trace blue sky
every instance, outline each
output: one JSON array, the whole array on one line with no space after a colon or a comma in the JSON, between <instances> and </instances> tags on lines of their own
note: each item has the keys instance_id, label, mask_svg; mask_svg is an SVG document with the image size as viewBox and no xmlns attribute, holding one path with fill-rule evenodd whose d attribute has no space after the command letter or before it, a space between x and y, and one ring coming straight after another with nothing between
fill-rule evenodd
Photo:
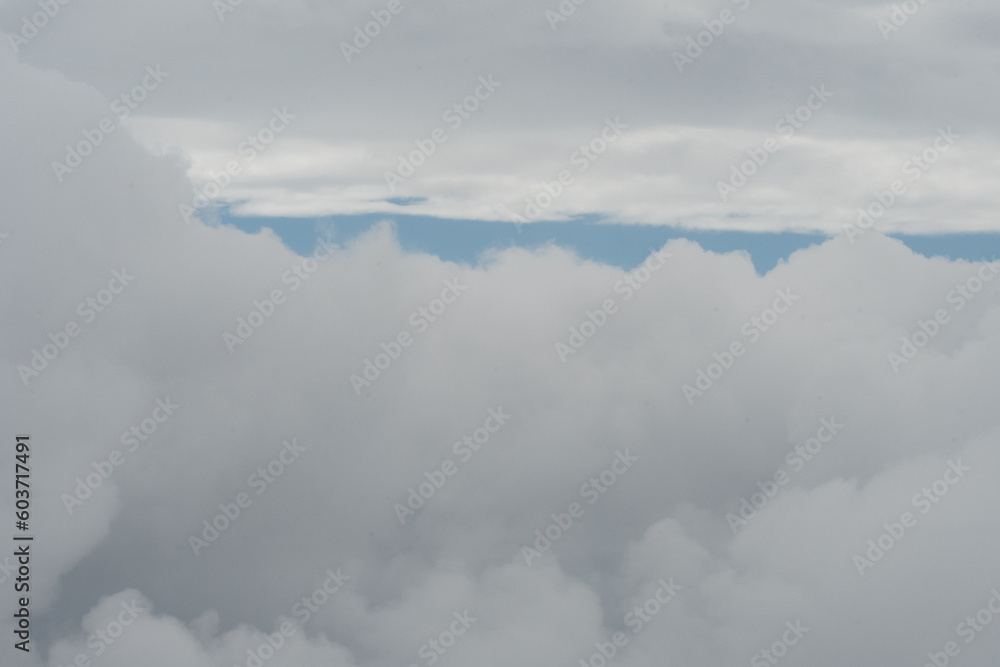
<instances>
[{"instance_id":1,"label":"blue sky","mask_svg":"<svg viewBox=\"0 0 1000 667\"><path fill-rule=\"evenodd\" d=\"M395 222L399 241L405 250L427 252L447 261L475 264L483 250L513 246L534 247L551 243L574 250L580 257L629 269L639 264L654 247L659 248L669 239L686 238L713 252L747 251L758 273L763 275L796 250L823 242L828 237L822 234L684 230L671 227L613 224L585 218L569 222L543 222L521 225L520 233L512 223L443 219L420 216L373 214L314 218L235 217L223 210L218 220L249 233L257 233L263 227L270 227L291 250L304 255L312 251L318 235L331 227L338 242L346 242L381 220L390 219ZM1000 250L1000 233L894 236L920 255L972 260L994 257Z\"/></svg>"}]
</instances>

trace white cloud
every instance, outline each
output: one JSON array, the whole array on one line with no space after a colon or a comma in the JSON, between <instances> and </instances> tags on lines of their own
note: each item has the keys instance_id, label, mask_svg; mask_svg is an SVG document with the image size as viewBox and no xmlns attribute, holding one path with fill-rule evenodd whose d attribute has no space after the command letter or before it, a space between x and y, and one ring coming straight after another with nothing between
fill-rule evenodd
<instances>
[{"instance_id":1,"label":"white cloud","mask_svg":"<svg viewBox=\"0 0 1000 667\"><path fill-rule=\"evenodd\" d=\"M119 1L85 8L68 5L16 56L23 62L63 72L69 79L94 85L109 100L132 88L146 64L160 64L171 76L126 122L147 146L180 151L190 158L195 179L219 169L243 136L258 129L273 106L287 105L299 118L220 198L248 214L299 216L400 211L386 200L394 195L426 198L406 210L420 215L511 221L500 205L518 210L609 117L619 116L632 126L624 146L617 146L546 213L545 220L594 213L616 222L722 229L839 231L876 188L885 188L914 150L922 149L940 126L953 126L963 140L916 184L884 222L885 231L924 233L995 230L996 191L990 178L996 147L995 46L981 28L996 22L995 10L965 6L926 5L885 42L876 22L892 13L892 3L850 6L827 2L733 3L586 2L552 32L544 13L560 3L445 2L430 6L403 0L402 9L349 65L340 48L384 6L331 8L313 3L242 3L221 22L210 4L185 1L136 7ZM827 84L837 95L738 195L722 203L715 184L744 152L774 132L775 121L796 108L810 86ZM447 127L442 113L471 93L479 76L493 74L504 84L397 192L390 192L383 174L436 127ZM671 56L725 9L737 16L694 63L679 73ZM0 9L0 24L12 29L37 5L25 0ZM57 153L83 126L46 135L43 154Z\"/></svg>"},{"instance_id":2,"label":"white cloud","mask_svg":"<svg viewBox=\"0 0 1000 667\"><path fill-rule=\"evenodd\" d=\"M48 165L59 147L107 110L94 90L2 56L0 86L17 91L15 104L5 99L0 203L8 236L0 247L5 373L0 376L6 433L32 433L35 640L50 667L68 663L133 597L146 610L105 655L104 665L233 665L278 629L297 601L320 586L327 569L341 567L352 577L270 660L269 665L421 664L420 646L449 629L455 614L467 610L478 620L440 659L439 665L575 664L626 626L625 615L671 576L685 588L616 657L620 665L744 663L782 637L787 621L810 628L787 660L816 666L915 664L954 636L957 623L983 606L996 584L996 452L997 282L957 310L946 295L976 271L971 263L921 258L891 239L869 231L852 243L842 236L795 254L763 278L744 253L713 255L684 240L668 244L671 259L564 365L554 345L613 292L622 272L554 247L497 251L471 267L402 251L386 225L339 249L295 292L280 276L299 260L270 232L256 235L180 221L176 208L192 191L179 159L151 156L126 134L113 134L61 185ZM844 422L846 430L736 537L724 517L831 414ZM392 507L499 404L514 418L402 528ZM642 458L532 568L525 566L519 550L626 446ZM381 376L370 397L357 397L348 379L456 275L469 290ZM59 498L167 394L183 406L72 516ZM957 457L972 469L876 566L859 576L852 559ZM802 300L760 337L695 406L688 406L680 387L742 333L742 324L772 303L775 289L792 289ZM136 280L26 387L16 370L95 293L123 266ZM886 357L939 307L951 308L952 321L897 374ZM186 538L242 491L253 501L205 552L195 557ZM288 299L233 355L221 336L276 288ZM306 450L258 495L248 481L293 436ZM987 664L998 655L991 629L961 650L968 664ZM3 494L0 515L11 516L11 496ZM606 176L593 182L622 196Z\"/></svg>"}]
</instances>

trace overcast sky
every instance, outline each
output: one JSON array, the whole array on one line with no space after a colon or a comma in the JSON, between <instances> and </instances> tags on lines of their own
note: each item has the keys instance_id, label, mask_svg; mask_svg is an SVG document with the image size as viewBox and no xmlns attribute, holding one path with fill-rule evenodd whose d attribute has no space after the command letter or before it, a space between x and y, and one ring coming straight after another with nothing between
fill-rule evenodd
<instances>
[{"instance_id":1,"label":"overcast sky","mask_svg":"<svg viewBox=\"0 0 1000 667\"><path fill-rule=\"evenodd\" d=\"M15 557L0 555L1 664L34 667L411 667L734 665L991 665L1000 658L998 367L1000 363L1000 265L990 252L972 260L922 256L886 233L949 234L996 229L998 7L985 2L913 4L912 15L880 3L642 2L558 2L263 2L40 2L0 2L0 357L1 518L14 529L15 434L31 434L31 653L14 649ZM608 261L561 243L488 249L467 260L404 245L395 219L401 213L455 220L454 235L490 222L588 221L668 227L672 240L639 249L601 235ZM762 269L742 246L725 253L676 236L682 231L809 232L811 244ZM301 219L308 241L218 223L257 215ZM375 213L380 222L348 237L326 220ZM366 46L354 29L382 19ZM401 175L399 159L423 164Z\"/></svg>"}]
</instances>

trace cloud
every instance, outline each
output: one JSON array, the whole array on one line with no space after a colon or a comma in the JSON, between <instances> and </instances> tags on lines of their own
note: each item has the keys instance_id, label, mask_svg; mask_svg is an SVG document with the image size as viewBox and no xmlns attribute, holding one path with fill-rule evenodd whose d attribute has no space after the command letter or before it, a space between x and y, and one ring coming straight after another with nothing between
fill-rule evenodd
<instances>
[{"instance_id":1,"label":"cloud","mask_svg":"<svg viewBox=\"0 0 1000 667\"><path fill-rule=\"evenodd\" d=\"M212 4L185 1L137 7L119 1L95 7L64 6L15 56L22 62L58 71L114 100L139 84L146 66L161 66L170 76L122 122L146 146L160 153L185 155L191 177L201 186L238 156L238 144L264 127L273 107L287 107L297 120L218 197L242 214L292 216L400 212L392 198L422 198L408 212L448 218L511 221L595 136L608 118L621 117L629 132L536 219L563 220L575 215L599 215L613 222L734 230L839 232L876 191L904 178L908 192L881 223L883 232L928 233L994 231L995 189L988 176L996 147L995 47L979 27L997 22L994 9L924 4L885 38L879 22L893 21L895 4L721 2L709 7L695 2L553 3L444 2L429 6L403 1L395 15L384 6L329 8L313 3L242 3L220 16ZM834 95L734 196L723 200L717 191L751 150L775 134L780 120L798 111L814 86L826 86ZM948 126L962 137L949 153L911 182L900 172ZM389 188L385 177L437 130L448 135L401 186ZM37 5L25 0L0 9L0 23L13 32ZM83 127L47 134L43 152L54 157ZM480 76L503 83L491 96L456 112L475 94ZM679 70L675 62L690 50L696 59ZM549 11L567 19L551 26ZM345 59L345 45L359 52Z\"/></svg>"},{"instance_id":2,"label":"cloud","mask_svg":"<svg viewBox=\"0 0 1000 667\"><path fill-rule=\"evenodd\" d=\"M618 665L758 663L765 649L811 666L916 664L954 640L970 665L997 659L992 625L966 639L956 627L986 604L996 585L996 391L998 288L975 263L922 258L874 230L802 250L760 277L745 253L713 254L681 239L664 246L670 257L625 298L622 271L554 246L493 251L471 266L400 250L389 222L334 250L312 270L269 232L253 235L182 220L177 208L192 193L182 159L152 155L126 133L112 132L63 183L50 170L62 147L107 113L108 97L67 76L2 58L0 85L16 92L17 103L4 102L1 208L7 213L0 263L4 372L0 377L6 432L32 435L32 611L36 624L34 664L65 665L81 652L108 665L242 665L287 622L294 627L268 665L431 664L493 665L598 662L611 641ZM736 535L726 520L830 417L845 425ZM413 338L362 396L349 380L403 331ZM455 470L404 526L393 509L448 460ZM610 298L618 308L564 363L555 348ZM71 514L62 499L115 451L124 459ZM500 406L511 418L467 461L454 448ZM637 633L626 619L672 578L682 588ZM303 621L293 611L339 567L351 578ZM574 503L582 510L531 565L521 554ZM142 610L101 657L88 642L100 629L110 634L133 599ZM854 559L887 531L893 546L861 573ZM228 20L252 20L261 10L294 24L300 9L246 6ZM639 461L611 484L603 473L625 448ZM181 406L150 433L141 426L167 398ZM437 316L434 304L450 279L468 287ZM692 406L682 392L701 372L716 378ZM27 383L18 369L49 345L50 359ZM922 346L912 343L940 308L950 317ZM116 270L136 277L105 304L100 301ZM69 4L39 40L71 33ZM770 321L776 290L795 294L794 306ZM243 317L254 329L232 352L225 342ZM970 469L938 495L952 460ZM218 535L195 555L190 537L206 535L206 520ZM148 438L132 452L124 441L134 425ZM905 511L916 519L897 540L892 531ZM62 346L51 339L73 322L80 330ZM746 352L713 369L735 340ZM0 513L11 517L12 496L3 494ZM13 595L0 596L5 614L13 614ZM925 487L938 499L922 513ZM282 296L269 315L257 304ZM895 370L889 353L908 356ZM292 460L284 442L303 448Z\"/></svg>"}]
</instances>

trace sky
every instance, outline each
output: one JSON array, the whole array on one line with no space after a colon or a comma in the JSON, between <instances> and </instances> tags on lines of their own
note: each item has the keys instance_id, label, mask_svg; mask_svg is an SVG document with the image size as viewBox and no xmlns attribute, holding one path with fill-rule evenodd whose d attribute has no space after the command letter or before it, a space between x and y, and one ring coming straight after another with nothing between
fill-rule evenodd
<instances>
[{"instance_id":1,"label":"sky","mask_svg":"<svg viewBox=\"0 0 1000 667\"><path fill-rule=\"evenodd\" d=\"M1 665L36 667L497 667L515 664L540 667L992 665L1000 658L1000 459L996 372L1000 361L1000 225L996 222L998 6L988 3L562 1L142 1L0 0L0 477Z\"/></svg>"},{"instance_id":2,"label":"sky","mask_svg":"<svg viewBox=\"0 0 1000 667\"><path fill-rule=\"evenodd\" d=\"M448 261L476 264L493 250L512 247L536 248L548 244L569 248L580 257L630 270L640 265L654 246L662 246L668 239L685 238L715 252L746 251L758 273L763 275L788 258L794 251L824 242L829 236L816 233L774 232L752 232L717 230L694 231L662 226L638 225L623 226L596 219L582 219L571 222L540 222L529 225L511 223L437 219L420 216L386 216L378 214L313 218L238 217L222 209L208 216L213 224L225 224L255 235L265 227L276 234L287 247L303 256L310 254L318 240L331 233L348 241L381 222L393 222L401 246L408 250L430 253ZM974 260L994 258L1000 247L1000 233L979 233L920 235L893 234L911 250L927 257Z\"/></svg>"}]
</instances>

